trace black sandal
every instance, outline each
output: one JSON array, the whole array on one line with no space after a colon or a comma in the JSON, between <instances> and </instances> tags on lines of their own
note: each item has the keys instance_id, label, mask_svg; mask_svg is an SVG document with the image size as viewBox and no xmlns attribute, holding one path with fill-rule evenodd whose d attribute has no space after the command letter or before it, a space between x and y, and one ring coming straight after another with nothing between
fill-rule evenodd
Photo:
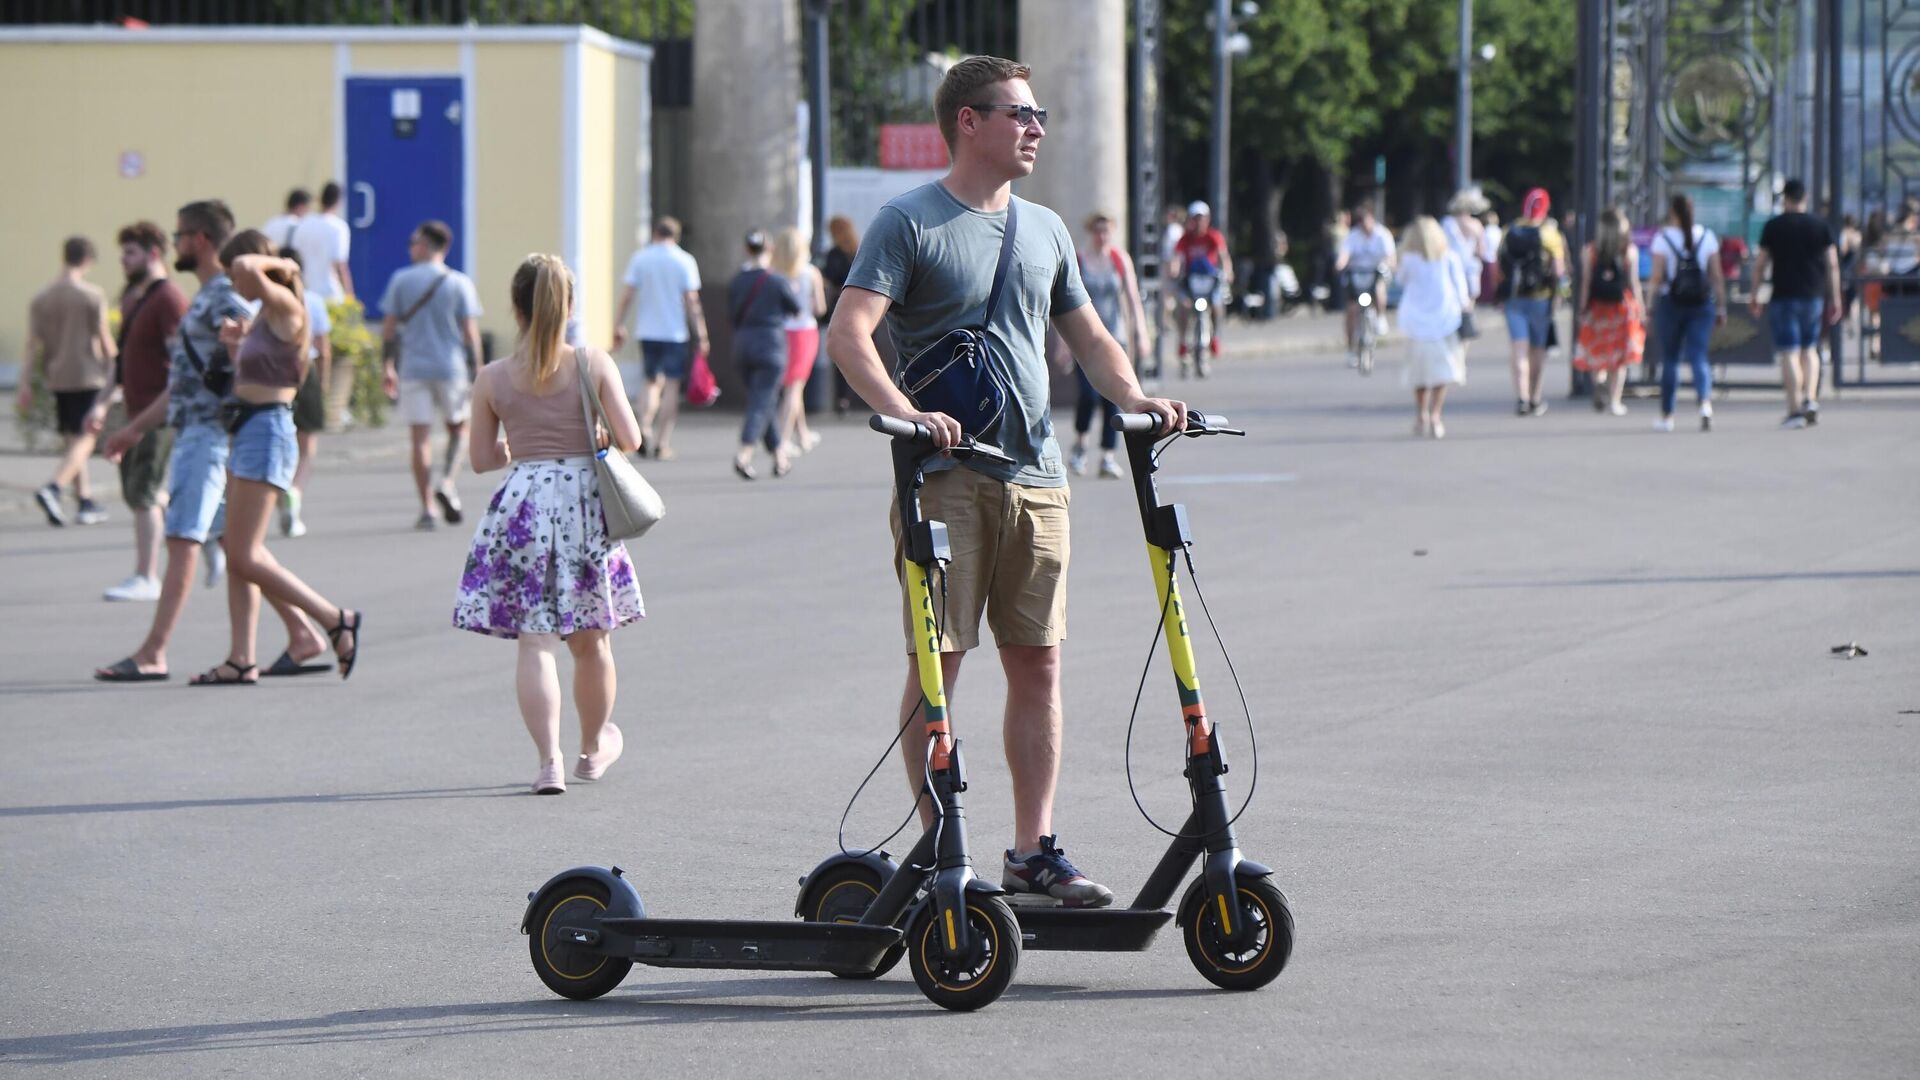
<instances>
[{"instance_id":1,"label":"black sandal","mask_svg":"<svg viewBox=\"0 0 1920 1080\"><path fill-rule=\"evenodd\" d=\"M364 612L354 611L350 621L345 609L341 609L339 624L326 632L335 651L342 679L348 678L354 668L361 642L360 631ZM353 635L354 645L352 651L342 655L339 650L341 635L350 633Z\"/></svg>"},{"instance_id":2,"label":"black sandal","mask_svg":"<svg viewBox=\"0 0 1920 1080\"><path fill-rule=\"evenodd\" d=\"M208 671L193 677L188 684L194 686L257 686L257 678L247 678L257 669L255 664L240 665L229 658ZM222 674L223 669L230 670L235 674L230 678Z\"/></svg>"}]
</instances>

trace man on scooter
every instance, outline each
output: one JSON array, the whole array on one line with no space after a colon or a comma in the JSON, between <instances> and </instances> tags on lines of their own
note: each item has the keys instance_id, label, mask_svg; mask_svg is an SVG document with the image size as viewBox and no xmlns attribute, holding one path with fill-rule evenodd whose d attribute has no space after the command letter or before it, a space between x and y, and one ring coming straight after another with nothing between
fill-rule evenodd
<instances>
[{"instance_id":1,"label":"man on scooter","mask_svg":"<svg viewBox=\"0 0 1920 1080\"><path fill-rule=\"evenodd\" d=\"M1055 212L1019 199L1011 272L984 331L1005 364L1012 383L998 439L1015 464L936 457L928 463L920 500L926 517L947 523L953 558L946 575L942 646L946 686L953 688L964 654L977 645L983 612L993 631L1008 685L1003 734L1014 796L1015 837L1004 864L1003 886L1012 892L1040 894L1073 906L1107 906L1113 893L1076 870L1057 845L1051 816L1061 752L1060 644L1065 635L1065 587L1069 549L1066 475L1052 428L1045 341L1050 320L1098 390L1121 411L1156 413L1177 428L1184 427L1185 404L1144 396L1125 353L1103 327L1079 278L1073 237ZM952 67L935 95L936 116L953 158L948 175L887 202L863 239L828 331L827 352L849 383L878 412L929 427L939 448L955 446L963 436L960 423L943 412L920 412L892 381L872 337L884 318L902 356L913 356L954 329L973 326L988 297L1009 217L1010 183L1033 173L1047 118L1029 88L1030 69L1010 60L976 55ZM910 783L917 792L927 752L924 729L909 724L901 743ZM921 686L910 658L898 720L903 726L921 706ZM895 520L895 569L900 572L900 535ZM923 822L933 809L922 801Z\"/></svg>"},{"instance_id":2,"label":"man on scooter","mask_svg":"<svg viewBox=\"0 0 1920 1080\"><path fill-rule=\"evenodd\" d=\"M1199 376L1207 376L1209 360L1220 354L1220 313L1223 300L1229 294L1233 276L1227 243L1222 233L1211 227L1210 208L1206 202L1197 200L1189 205L1186 227L1176 247L1172 277L1185 301L1175 307L1181 375L1187 375L1190 349L1189 322L1193 297L1188 291L1189 274L1200 273L1213 276L1214 286L1205 315L1211 327L1206 356L1193 356L1192 361Z\"/></svg>"}]
</instances>

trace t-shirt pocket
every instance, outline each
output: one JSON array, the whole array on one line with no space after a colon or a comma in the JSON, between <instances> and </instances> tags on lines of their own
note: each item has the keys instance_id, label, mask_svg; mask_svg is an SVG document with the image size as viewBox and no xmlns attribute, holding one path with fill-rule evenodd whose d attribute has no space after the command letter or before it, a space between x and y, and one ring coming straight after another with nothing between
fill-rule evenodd
<instances>
[{"instance_id":1,"label":"t-shirt pocket","mask_svg":"<svg viewBox=\"0 0 1920 1080\"><path fill-rule=\"evenodd\" d=\"M1050 316L1052 305L1052 291L1056 275L1056 267L1027 263L1017 263L1018 280L1010 283L1010 287L1017 285L1017 297L1012 297L1028 315L1043 319Z\"/></svg>"}]
</instances>

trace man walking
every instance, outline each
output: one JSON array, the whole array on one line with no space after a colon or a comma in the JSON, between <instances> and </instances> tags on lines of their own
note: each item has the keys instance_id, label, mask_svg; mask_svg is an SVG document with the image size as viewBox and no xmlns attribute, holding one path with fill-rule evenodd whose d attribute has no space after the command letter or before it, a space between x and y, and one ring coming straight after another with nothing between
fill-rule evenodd
<instances>
[{"instance_id":1,"label":"man walking","mask_svg":"<svg viewBox=\"0 0 1920 1080\"><path fill-rule=\"evenodd\" d=\"M106 513L93 501L88 463L95 447L96 433L86 430L86 419L112 380L115 346L108 329L107 302L103 291L85 279L95 260L95 246L84 237L71 237L63 243L63 269L55 281L34 296L29 306L28 365L38 370L54 399L56 426L63 443L63 453L50 481L36 492L36 499L51 526L64 526L67 520L61 504L62 490L71 483L77 502L75 521L84 526L106 521ZM34 373L31 369L22 376L17 400L22 413L32 406Z\"/></svg>"},{"instance_id":2,"label":"man walking","mask_svg":"<svg viewBox=\"0 0 1920 1080\"><path fill-rule=\"evenodd\" d=\"M1806 186L1798 179L1789 179L1782 188L1783 212L1766 223L1760 236L1754 281L1763 281L1771 264L1773 285L1767 314L1787 400L1787 414L1780 426L1784 429L1800 429L1818 423L1818 394L1821 375L1820 340L1824 328L1838 323L1842 311L1837 247L1829 225L1806 212ZM1749 306L1754 319L1759 319L1762 305L1756 296Z\"/></svg>"},{"instance_id":3,"label":"man walking","mask_svg":"<svg viewBox=\"0 0 1920 1080\"><path fill-rule=\"evenodd\" d=\"M448 525L462 521L462 508L453 478L464 453L471 392L470 359L480 356L480 340L477 318L482 312L474 285L466 275L445 265L452 238L450 227L439 221L427 221L416 228L408 244L412 265L393 274L381 300L385 390L390 398L397 396L400 414L409 427L411 465L421 509L415 528L427 532L437 527L433 504L437 502ZM430 432L436 419L445 425L447 440L439 481L431 479Z\"/></svg>"},{"instance_id":4,"label":"man walking","mask_svg":"<svg viewBox=\"0 0 1920 1080\"><path fill-rule=\"evenodd\" d=\"M320 213L306 215L292 228L287 245L297 249L302 266L305 290L330 303L355 297L349 262L351 230L341 214L342 188L336 181L330 181L322 188Z\"/></svg>"},{"instance_id":5,"label":"man walking","mask_svg":"<svg viewBox=\"0 0 1920 1080\"><path fill-rule=\"evenodd\" d=\"M310 213L312 201L311 193L302 187L290 190L285 202L285 212L270 219L261 229L277 250L291 247L294 230Z\"/></svg>"},{"instance_id":6,"label":"man walking","mask_svg":"<svg viewBox=\"0 0 1920 1080\"><path fill-rule=\"evenodd\" d=\"M1123 412L1155 412L1176 427L1184 427L1185 405L1143 395L1124 352L1103 327L1080 280L1072 236L1055 212L1012 196L1009 183L1032 174L1046 119L1029 86L1030 69L1009 60L976 55L950 68L935 96L936 115L954 162L945 178L910 191L885 204L863 240L829 331L829 354L856 392L882 413L927 426L943 449L959 442L961 425L947 414L920 411L892 382L871 337L884 317L902 355L911 356L954 329L973 325L986 300L1007 228L1015 228L1013 268L985 331L1007 363L1012 384L1000 438L1013 466L932 458L920 497L926 516L946 522L956 558L949 570L949 608L941 646L946 680L952 686L966 651L976 646L983 611L991 625L1007 680L1004 737L1014 797L1014 845L1007 852L1002 884L1011 891L1046 895L1074 906L1105 906L1113 894L1072 867L1056 844L1051 814L1061 754L1060 644L1065 635L1065 587L1069 548L1067 483L1051 425L1045 341L1050 319L1098 391ZM926 751L925 729L914 725L901 740L909 777L916 790ZM904 726L919 705L921 690L911 662L898 720ZM896 572L900 539L895 520Z\"/></svg>"},{"instance_id":7,"label":"man walking","mask_svg":"<svg viewBox=\"0 0 1920 1080\"><path fill-rule=\"evenodd\" d=\"M1505 302L1504 313L1511 341L1511 366L1516 395L1517 416L1542 416L1549 409L1542 392L1545 361L1552 321L1552 298L1567 268L1565 245L1558 227L1549 220L1550 200L1545 189L1533 188L1524 196L1522 218L1512 224L1499 245L1497 260L1500 277L1499 293Z\"/></svg>"},{"instance_id":8,"label":"man walking","mask_svg":"<svg viewBox=\"0 0 1920 1080\"><path fill-rule=\"evenodd\" d=\"M195 275L201 283L170 344L170 373L167 387L109 439L105 452L109 460L122 461L147 435L167 423L174 430L164 527L167 561L156 610L147 637L132 655L94 672L96 679L112 682L147 682L170 678L166 650L183 610L195 576L198 553L221 534L229 439L219 420L219 406L233 374L230 360L220 342L221 324L231 321L244 325L252 320L253 308L235 294L218 256L234 232L234 216L222 200L206 200L185 205L178 212L174 237L177 270ZM298 610L273 602L288 630L289 648L263 675L293 674L328 648L326 642ZM264 235L257 234L261 254L270 254Z\"/></svg>"},{"instance_id":9,"label":"man walking","mask_svg":"<svg viewBox=\"0 0 1920 1080\"><path fill-rule=\"evenodd\" d=\"M118 386L96 404L87 424L89 431L100 431L115 396L124 402L128 417L140 415L167 389L169 373L168 340L176 332L189 305L186 296L166 275L166 235L158 225L144 220L121 229L118 235L121 263L127 283L121 298ZM163 493L173 432L163 424L147 432L119 458L121 489L133 519L136 543L135 573L103 593L106 601L156 601L160 595L159 562L161 549Z\"/></svg>"},{"instance_id":10,"label":"man walking","mask_svg":"<svg viewBox=\"0 0 1920 1080\"><path fill-rule=\"evenodd\" d=\"M679 405L680 392L693 352L707 352L708 336L700 299L701 279L696 260L680 246L681 224L673 217L661 217L653 226L651 242L633 255L628 266L615 319L613 351L616 355L625 343L627 311L637 297L639 304L633 332L640 344L646 395L640 413L643 452L663 461L674 458L671 442Z\"/></svg>"}]
</instances>

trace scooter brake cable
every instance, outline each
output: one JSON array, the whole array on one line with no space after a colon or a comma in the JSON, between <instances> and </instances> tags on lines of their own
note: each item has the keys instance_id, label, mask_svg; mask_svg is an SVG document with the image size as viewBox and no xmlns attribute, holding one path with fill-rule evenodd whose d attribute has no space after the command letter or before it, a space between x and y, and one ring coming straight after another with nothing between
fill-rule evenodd
<instances>
[{"instance_id":1,"label":"scooter brake cable","mask_svg":"<svg viewBox=\"0 0 1920 1080\"><path fill-rule=\"evenodd\" d=\"M916 795L907 816L893 832L872 847L856 855L845 845L845 826L852 809L868 784L890 756L907 729L920 714L926 699L922 696L854 793L843 812L837 832L837 843L842 854L862 858L879 851L904 831L917 813L921 796ZM938 570L941 603L937 623L938 639L944 641L944 627L947 610L947 583L945 567L941 565ZM930 772L927 785L931 786Z\"/></svg>"}]
</instances>

